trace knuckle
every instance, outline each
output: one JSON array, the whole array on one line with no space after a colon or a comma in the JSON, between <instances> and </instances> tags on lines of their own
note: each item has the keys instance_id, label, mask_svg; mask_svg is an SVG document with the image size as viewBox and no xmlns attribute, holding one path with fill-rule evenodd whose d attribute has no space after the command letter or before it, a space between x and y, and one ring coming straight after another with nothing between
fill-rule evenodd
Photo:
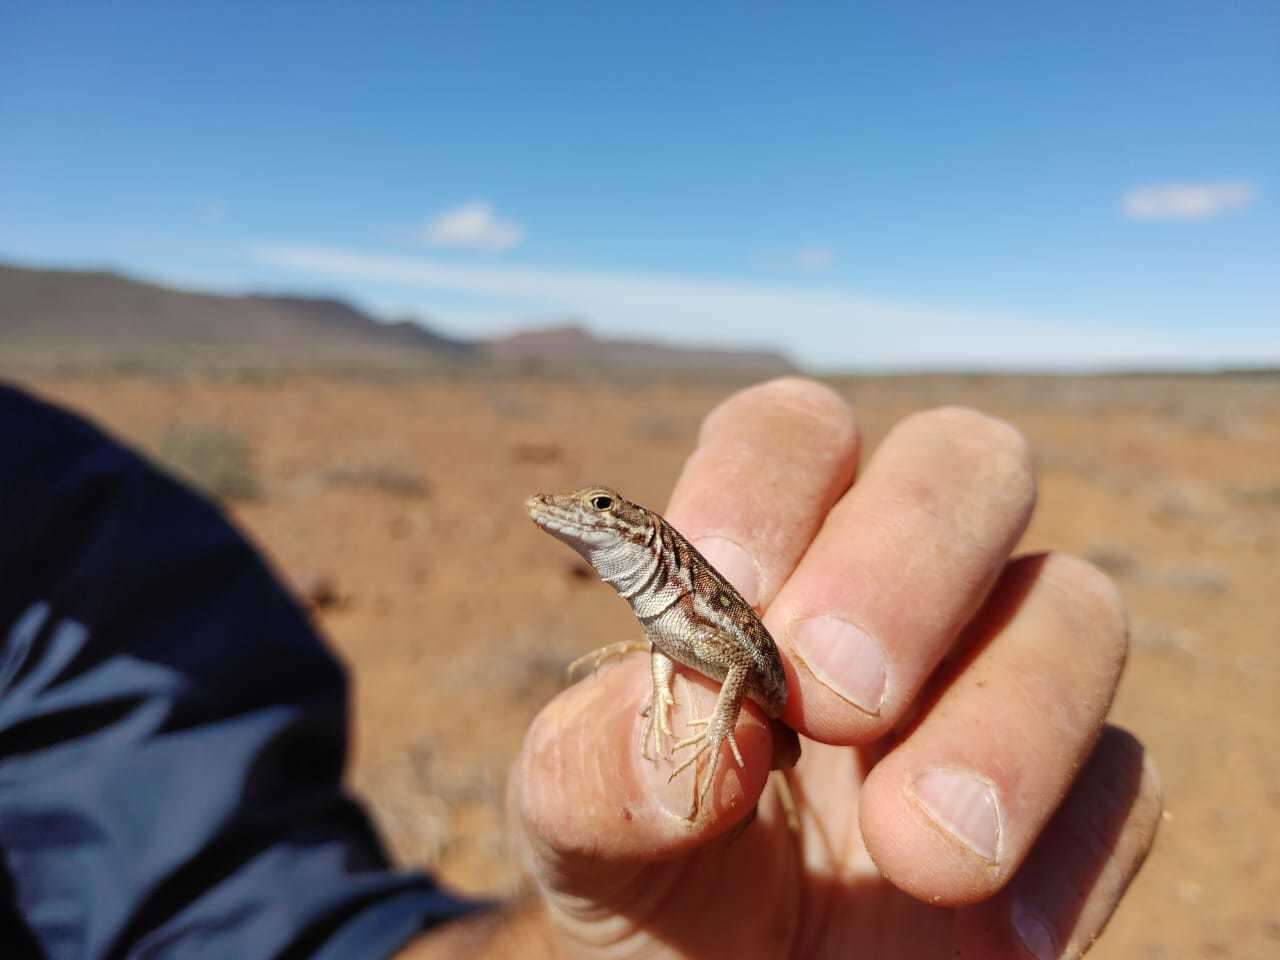
<instances>
[{"instance_id":1,"label":"knuckle","mask_svg":"<svg viewBox=\"0 0 1280 960\"><path fill-rule=\"evenodd\" d=\"M1031 445L1022 431L1006 421L971 408L960 406L944 406L914 414L901 422L893 431L917 435L927 442L945 447L949 458L955 462L973 466L981 471L983 488L1003 495L1003 499L1029 506L1034 503L1036 492L1035 468Z\"/></svg>"},{"instance_id":2,"label":"knuckle","mask_svg":"<svg viewBox=\"0 0 1280 960\"><path fill-rule=\"evenodd\" d=\"M946 406L924 411L909 418L918 427L939 435L957 447L987 456L996 453L1029 469L1032 461L1030 444L1023 433L1009 422L974 409L961 406Z\"/></svg>"},{"instance_id":3,"label":"knuckle","mask_svg":"<svg viewBox=\"0 0 1280 960\"><path fill-rule=\"evenodd\" d=\"M1042 574L1048 582L1054 585L1075 618L1082 621L1082 635L1104 645L1116 660L1123 662L1128 650L1128 617L1126 604L1118 587L1111 577L1092 563L1069 554L1054 552L1045 556Z\"/></svg>"},{"instance_id":4,"label":"knuckle","mask_svg":"<svg viewBox=\"0 0 1280 960\"><path fill-rule=\"evenodd\" d=\"M735 393L719 404L707 415L702 424L699 439L702 443L727 426L757 421L763 417L783 415L815 423L831 433L835 442L847 444L856 440L857 426L854 412L847 402L833 389L812 379L796 376L784 376L748 387Z\"/></svg>"}]
</instances>

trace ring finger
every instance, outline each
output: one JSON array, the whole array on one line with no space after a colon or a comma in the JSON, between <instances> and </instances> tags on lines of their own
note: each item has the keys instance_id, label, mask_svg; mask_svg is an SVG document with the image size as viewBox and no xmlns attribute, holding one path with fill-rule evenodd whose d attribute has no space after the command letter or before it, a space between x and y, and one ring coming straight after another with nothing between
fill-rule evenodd
<instances>
[{"instance_id":1,"label":"ring finger","mask_svg":"<svg viewBox=\"0 0 1280 960\"><path fill-rule=\"evenodd\" d=\"M1054 554L1022 557L1008 567L985 608L964 633L962 653L931 685L929 701L907 737L874 767L863 787L859 817L868 851L895 885L930 903L972 903L997 891L1016 871L1083 766L1103 726L1126 656L1126 616L1118 591L1105 575L1078 558Z\"/></svg>"}]
</instances>

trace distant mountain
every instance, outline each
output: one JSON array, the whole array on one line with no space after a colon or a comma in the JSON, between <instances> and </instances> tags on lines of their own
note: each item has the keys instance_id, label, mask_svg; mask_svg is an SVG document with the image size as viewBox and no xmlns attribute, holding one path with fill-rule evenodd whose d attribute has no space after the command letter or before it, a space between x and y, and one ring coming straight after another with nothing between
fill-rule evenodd
<instances>
[{"instance_id":1,"label":"distant mountain","mask_svg":"<svg viewBox=\"0 0 1280 960\"><path fill-rule=\"evenodd\" d=\"M498 363L533 370L604 369L768 375L795 371L795 366L784 354L775 351L727 349L708 346L686 347L641 340L598 338L579 325L570 324L516 333L507 337L491 339L485 345L486 352Z\"/></svg>"},{"instance_id":2,"label":"distant mountain","mask_svg":"<svg viewBox=\"0 0 1280 960\"><path fill-rule=\"evenodd\" d=\"M29 343L90 343L123 348L183 346L298 349L374 348L419 349L461 357L476 353L472 343L449 339L413 322L383 323L340 300L291 296L229 296L188 292L134 280L114 273L19 268L0 264L0 339Z\"/></svg>"},{"instance_id":3,"label":"distant mountain","mask_svg":"<svg viewBox=\"0 0 1280 960\"><path fill-rule=\"evenodd\" d=\"M621 370L761 375L791 371L794 365L781 353L704 347L688 348L646 341L597 338L578 325L530 331L487 341L467 341L445 337L413 320L381 321L338 299L286 295L220 295L185 291L136 280L113 272L36 269L0 264L0 358L22 349L91 364L158 354L170 365L305 364L313 360L349 364L417 361L464 362L525 371Z\"/></svg>"}]
</instances>

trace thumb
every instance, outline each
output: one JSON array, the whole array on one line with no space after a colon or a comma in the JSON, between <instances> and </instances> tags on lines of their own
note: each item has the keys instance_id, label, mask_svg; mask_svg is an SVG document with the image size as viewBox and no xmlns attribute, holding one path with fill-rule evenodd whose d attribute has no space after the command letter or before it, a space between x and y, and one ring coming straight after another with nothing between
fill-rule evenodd
<instances>
[{"instance_id":1,"label":"thumb","mask_svg":"<svg viewBox=\"0 0 1280 960\"><path fill-rule=\"evenodd\" d=\"M635 906L638 893L663 887L654 883L653 871L678 869L681 860L730 830L753 811L770 770L771 733L761 713L749 704L734 731L746 765L738 767L727 745L723 747L707 802L691 821L695 768L700 788L710 766L709 754L671 780L671 773L696 747L651 761L642 755L643 711L652 691L647 658L628 657L562 692L543 709L530 726L510 781L508 798L513 827L531 876L554 902L573 903L574 913L601 916ZM674 689L677 704L670 717L676 741L690 735L687 720L711 715L718 689L704 677L679 674ZM645 752L654 755L652 739Z\"/></svg>"}]
</instances>

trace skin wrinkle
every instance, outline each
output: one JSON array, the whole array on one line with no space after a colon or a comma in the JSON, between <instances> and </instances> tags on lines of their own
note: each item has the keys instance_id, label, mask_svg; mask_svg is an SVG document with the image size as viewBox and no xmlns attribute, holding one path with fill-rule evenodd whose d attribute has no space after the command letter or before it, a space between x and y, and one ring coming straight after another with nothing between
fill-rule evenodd
<instances>
[{"instance_id":1,"label":"skin wrinkle","mask_svg":"<svg viewBox=\"0 0 1280 960\"><path fill-rule=\"evenodd\" d=\"M865 490L864 497L873 497L880 508L871 520L879 525L876 540L899 541L905 538L915 542L917 549L903 559L915 569L928 573L936 568L936 551L945 543L949 551L957 552L970 565L979 560L983 566L995 566L994 572L986 577L992 580L1000 568L987 558L1005 556L1010 545L1019 538L1029 516L1033 495L1023 496L1027 508L1019 511L1012 523L1001 524L1008 531L997 543L991 543L989 519L978 525L976 518L985 515L988 500L978 488L969 488L973 495L962 502L948 502L949 509L943 510L937 505L933 490L922 486L915 497L898 486L891 491ZM921 513L935 522L923 526L947 529L948 536L925 541L923 552L915 533L920 527ZM828 518L828 525L836 526L847 523L844 513L858 511L861 505L854 498L846 498ZM974 517L973 524L957 528L957 518ZM902 575L901 566L885 573L897 581ZM958 535L970 548L954 551ZM976 527L983 532L965 534ZM996 511L1005 516L1008 511Z\"/></svg>"},{"instance_id":2,"label":"skin wrinkle","mask_svg":"<svg viewBox=\"0 0 1280 960\"><path fill-rule=\"evenodd\" d=\"M991 542L991 517L1003 518L1000 528L1020 530L1030 517L1035 501L1035 485L1026 484L999 495L1005 502L998 506L994 505L993 487L979 483L959 486L936 477L919 483L895 482L893 492L878 494L877 499L885 514L897 513L905 524L923 515L940 527L946 527L952 535L963 535L968 542L979 544ZM1017 510L1009 510L1010 504L1016 504ZM993 546L1004 547L1004 540Z\"/></svg>"},{"instance_id":3,"label":"skin wrinkle","mask_svg":"<svg viewBox=\"0 0 1280 960\"><path fill-rule=\"evenodd\" d=\"M1029 441L1021 431L1006 421L969 407L957 405L945 405L909 415L897 424L890 433L918 428L925 425L948 446L959 451L977 454L975 461L984 460L1001 451L1007 451L1018 463L1026 464L1029 470L1034 460Z\"/></svg>"},{"instance_id":4,"label":"skin wrinkle","mask_svg":"<svg viewBox=\"0 0 1280 960\"><path fill-rule=\"evenodd\" d=\"M757 489L754 484L748 488L750 495L762 504L771 503L779 495L787 496L796 475L826 477L832 486L851 479L851 470L832 471L831 467L850 459L850 453L857 453L858 435L852 417L836 436L819 441L813 435L812 424L815 418L804 416L805 423L797 423L795 417L782 417L773 412L757 417L744 410L727 407L713 411L706 421L693 457L712 451L723 460L722 466L730 464L745 471L750 479L758 480L762 477L757 464L763 459L784 463L788 471L772 479L775 489ZM720 439L715 423L731 416L735 430ZM791 440L799 435L806 441L798 446ZM806 462L796 463L796 456L803 456Z\"/></svg>"},{"instance_id":5,"label":"skin wrinkle","mask_svg":"<svg viewBox=\"0 0 1280 960\"><path fill-rule=\"evenodd\" d=\"M592 737L581 735L571 736L577 742L574 764L567 763L565 755L565 731L583 727L594 717L613 715L600 707L603 688L596 687L580 698L554 699L530 732L537 735L526 755L525 781L539 783L544 790L549 783L557 792L549 803L545 798L534 806L550 815L548 823L533 821L536 835L555 838L561 856L595 858L608 851L600 847L598 837L569 835L563 830L556 814L584 796L592 798L616 792L609 785L624 777L632 787L626 793L643 794L623 767L606 772L604 766L606 760L616 763L617 754L590 749ZM569 784L586 782L587 789L568 795ZM624 718L634 727L636 719L629 714L617 714ZM527 802L522 812L526 820L532 816ZM542 776L533 776L532 767L545 771ZM599 811L592 809L588 820L594 819Z\"/></svg>"},{"instance_id":6,"label":"skin wrinkle","mask_svg":"<svg viewBox=\"0 0 1280 960\"><path fill-rule=\"evenodd\" d=\"M558 870L556 865L568 862L611 864L615 851L598 844L565 844L566 836L546 825L539 828L536 821L530 820L527 805L522 814L534 829L524 831L525 835L557 840L555 847L543 842L543 852L539 859L542 885L550 894L549 901L563 921L562 928L581 943L599 945L602 941L596 938L583 939L577 925L601 933L595 926L600 917L612 917L616 911L625 922L620 929L607 929L605 940L622 942L642 925L643 919L634 917L635 906L643 904L645 896L656 896L660 893L652 865L637 864L629 877L612 877L617 885L612 892L598 888L589 878L579 876L575 881ZM552 804L538 803L553 816L584 796L609 795L600 752L587 750L590 738L579 735L578 768L591 773L597 782L584 791L574 791L574 797L560 796ZM553 737L556 762L549 777L538 778L544 783L549 779L558 786L575 781L566 774L562 755L563 737ZM591 697L573 712L573 724L592 714L599 697ZM573 894L564 889L585 884L590 893ZM587 820L598 819L599 811L591 808L586 815ZM627 903L627 912L617 911L617 903ZM672 884L679 875L667 870ZM591 753L591 760L586 760L586 753Z\"/></svg>"},{"instance_id":7,"label":"skin wrinkle","mask_svg":"<svg viewBox=\"0 0 1280 960\"><path fill-rule=\"evenodd\" d=\"M732 424L735 437L751 436L750 427L761 422L784 420L783 412L797 414L819 426L831 429L834 435L829 442L832 449L842 449L857 433L856 419L852 410L841 397L829 388L809 380L784 376L744 390L718 405L705 417L699 431L697 443L700 448L708 444L725 419L733 417L741 421Z\"/></svg>"},{"instance_id":8,"label":"skin wrinkle","mask_svg":"<svg viewBox=\"0 0 1280 960\"><path fill-rule=\"evenodd\" d=\"M690 890L701 891L704 898L714 898L722 883L715 882L717 877L727 878L740 867L725 851L734 852L733 848L742 838L731 834L719 837L696 853L689 863L659 869L661 876L651 881L647 876L641 888L619 889L608 901L615 910L622 903L633 921L626 935L615 935L618 931L611 931L608 940L592 938L590 944L623 943L632 936L635 940L619 956L649 956L658 945L675 947L689 934L681 928L668 931L655 918L678 916L690 910L695 916L699 911L699 904L691 905L687 899ZM789 932L782 939L789 942L794 939L795 924L791 923ZM680 898L680 910L667 909L674 898ZM749 852L746 848L738 847L736 851L740 856ZM710 870L713 876L703 875Z\"/></svg>"},{"instance_id":9,"label":"skin wrinkle","mask_svg":"<svg viewBox=\"0 0 1280 960\"><path fill-rule=\"evenodd\" d=\"M1096 624L1104 628L1091 632L1085 631L1084 636L1115 637L1114 644L1108 655L1107 670L1118 677L1126 664L1129 652L1130 626L1127 608L1116 584L1109 576L1090 563L1064 554L1052 553L1053 562L1047 564L1043 573L1046 586L1059 592L1072 609L1088 606L1097 608L1093 610L1078 610L1077 616L1082 624Z\"/></svg>"},{"instance_id":10,"label":"skin wrinkle","mask_svg":"<svg viewBox=\"0 0 1280 960\"><path fill-rule=\"evenodd\" d=\"M927 480L917 487L932 500L940 489L945 491L945 501L960 510L952 485L937 486L937 476L953 483L956 476L972 477L965 487L986 513L1005 514L1010 503L1019 505L1018 513L1029 515L1035 503L1036 482L1034 462L1028 441L1020 431L1005 422L965 408L944 407L916 414L902 421L890 431L880 449L895 455L890 464L895 468L905 465L911 468L909 476L923 475ZM945 469L939 473L918 470L919 463L926 459ZM970 511L961 509L961 516L969 515ZM968 429L956 429L958 424Z\"/></svg>"},{"instance_id":11,"label":"skin wrinkle","mask_svg":"<svg viewBox=\"0 0 1280 960\"><path fill-rule=\"evenodd\" d=\"M591 910L574 910L569 904L562 916L573 925L567 931L585 946L609 946L638 938L633 949L642 951L653 938L649 931L655 918L664 916L671 899L677 896L683 878L681 870L669 867L652 869L643 873L638 872L625 887L620 888L611 896L600 897L598 891L573 900L594 904ZM614 922L602 937L585 938L576 927L592 928L598 925L598 919L592 916L592 912L600 914ZM558 912L562 906L557 900L563 895L554 892L552 902ZM625 904L626 910L619 909L619 904Z\"/></svg>"},{"instance_id":12,"label":"skin wrinkle","mask_svg":"<svg viewBox=\"0 0 1280 960\"><path fill-rule=\"evenodd\" d=\"M1034 671L1028 669L1014 673L1003 681L1018 692L1024 702L1044 705L1040 714L1040 722L1051 724L1055 731L1065 737L1075 738L1084 730L1102 727L1102 718L1110 705L1110 698L1103 704L1096 704L1088 698L1079 696L1053 697L1049 691L1065 686L1068 690L1090 687L1097 681L1073 679L1064 683L1062 674L1055 676L1046 671Z\"/></svg>"}]
</instances>

